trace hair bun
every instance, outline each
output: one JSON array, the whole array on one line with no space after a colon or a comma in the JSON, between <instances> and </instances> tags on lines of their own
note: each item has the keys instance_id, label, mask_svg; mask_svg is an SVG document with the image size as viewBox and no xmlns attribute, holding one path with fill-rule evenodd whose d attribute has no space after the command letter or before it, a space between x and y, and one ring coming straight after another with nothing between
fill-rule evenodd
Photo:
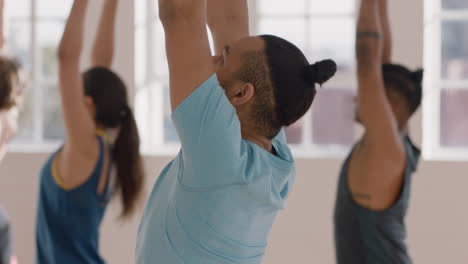
<instances>
[{"instance_id":1,"label":"hair bun","mask_svg":"<svg viewBox=\"0 0 468 264\"><path fill-rule=\"evenodd\" d=\"M424 70L422 69L420 69L416 71L411 73L410 78L415 82L419 84L421 84L423 80L424 74Z\"/></svg>"},{"instance_id":2,"label":"hair bun","mask_svg":"<svg viewBox=\"0 0 468 264\"><path fill-rule=\"evenodd\" d=\"M326 82L335 75L336 71L337 71L337 67L336 63L332 60L328 59L328 60L319 61L312 65L307 66L305 69L305 81L312 85L317 83L317 84L321 85Z\"/></svg>"}]
</instances>

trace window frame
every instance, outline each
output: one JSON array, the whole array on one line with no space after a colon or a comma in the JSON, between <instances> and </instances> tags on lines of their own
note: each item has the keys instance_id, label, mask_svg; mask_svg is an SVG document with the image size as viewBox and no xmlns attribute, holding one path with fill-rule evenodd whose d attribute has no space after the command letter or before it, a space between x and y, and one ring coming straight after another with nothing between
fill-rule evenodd
<instances>
[{"instance_id":1,"label":"window frame","mask_svg":"<svg viewBox=\"0 0 468 264\"><path fill-rule=\"evenodd\" d=\"M56 83L58 80L43 78L41 71L38 28L40 22L56 21L65 22L66 17L38 17L38 0L29 0L30 8L28 15L21 17L12 17L11 19L27 22L29 27L31 65L30 74L30 88L29 92L33 98L33 138L26 141L16 141L9 145L9 150L15 152L49 152L55 150L63 140L47 140L44 134L45 108L44 110L45 101L44 88L47 83ZM135 78L135 84L136 90L134 100L137 100L139 92L144 90L147 94L145 102L150 111L146 114L147 118L141 129L142 139L142 152L148 155L165 156L177 154L181 144L164 142L164 118L165 112L163 107L155 111L154 107L165 105L164 98L164 86L168 84L168 75L158 73L156 60L147 59L143 68L138 68L137 62L134 71L138 77L138 70L144 70L143 80ZM303 139L303 144L291 144L293 151L298 158L342 158L349 150L349 146L333 145L320 145L312 143L312 114L310 110L304 118ZM134 24L135 48L138 49L138 32L143 33L145 52L145 57L155 58L158 51L154 47L153 43L157 43L164 34L157 34L155 29L159 23L155 17L157 5L153 0L145 0L144 4L145 8L145 18L139 20L138 15L133 18ZM281 15L261 15L257 8L257 0L248 0L252 14L257 14L250 16L251 33L258 32L260 18L285 17ZM327 13L313 14L309 13L300 16L306 21L305 35L311 30L309 21L314 18L355 17L355 11L351 13L338 14ZM350 82L336 83L337 86L349 87ZM133 60L138 60L136 53ZM356 84L349 88L356 89ZM311 41L306 36L306 42ZM139 10L135 8L135 15ZM139 5L135 1L135 6Z\"/></svg>"},{"instance_id":2,"label":"window frame","mask_svg":"<svg viewBox=\"0 0 468 264\"><path fill-rule=\"evenodd\" d=\"M302 143L298 144L289 144L296 157L303 158L317 159L320 158L343 158L349 151L350 147L337 144L329 144L324 146L313 142L312 138L313 132L313 125L312 116L313 106L307 113L306 113L302 119L304 120L302 131L303 137ZM311 23L313 19L320 18L350 18L356 20L357 1L356 0L354 12L348 13L314 13L306 12L298 17L300 17L305 20L305 46L310 47L311 44L309 36L312 30ZM249 0L251 11L253 19L251 22L252 30L253 34L258 34L260 26L260 20L264 18L269 19L273 18L286 19L293 19L299 16L295 14L290 15L262 14L258 10L258 0ZM357 90L357 80L345 80L335 81L334 84L340 87L344 87L348 86L348 88L330 88L336 90L343 90L347 91L352 90ZM310 10L310 1L305 1L305 10ZM359 129L355 123L354 128L357 136Z\"/></svg>"},{"instance_id":3,"label":"window frame","mask_svg":"<svg viewBox=\"0 0 468 264\"><path fill-rule=\"evenodd\" d=\"M10 16L5 15L5 27L9 26L11 22L23 22L27 23L29 30L29 46L28 50L30 58L30 68L27 68L28 74L28 85L27 96L32 96L32 131L33 129L32 138L29 138L24 141L20 140L14 141L8 145L8 150L12 152L27 153L38 153L54 151L62 142L62 140L56 140L46 139L45 134L45 102L46 98L44 91L46 86L58 84L58 78L54 78L48 77L41 73L41 56L39 40L39 31L40 23L49 22L60 22L65 24L66 17L53 16L47 17L39 16L38 12L39 8L38 3L39 0L28 0L30 9L26 16ZM8 32L9 28L5 28L5 31ZM6 40L8 47L8 38Z\"/></svg>"},{"instance_id":4,"label":"window frame","mask_svg":"<svg viewBox=\"0 0 468 264\"><path fill-rule=\"evenodd\" d=\"M423 120L422 124L423 136L424 158L428 160L439 161L464 161L468 160L468 147L450 147L441 145L441 98L443 90L456 89L464 89L468 90L468 80L462 81L444 80L441 73L442 65L442 25L444 21L468 21L468 9L462 10L444 10L442 6L442 0L431 0L426 2L424 9L424 65L425 69L424 88L423 111Z\"/></svg>"},{"instance_id":5,"label":"window frame","mask_svg":"<svg viewBox=\"0 0 468 264\"><path fill-rule=\"evenodd\" d=\"M164 110L154 110L146 116L146 122L141 122L143 130L148 129L142 132L142 138L145 143L142 149L145 154L162 156L173 155L179 151L180 143L170 143L164 142ZM302 144L290 144L293 152L297 158L302 158L312 159L323 158L343 158L349 151L350 147L341 145L329 145L323 146L312 142L312 112L310 110L303 119L304 122L302 134L304 135ZM164 104L164 99L161 100L164 94L164 87L152 88L156 85L162 86L167 85L168 76L157 74L157 70L154 61L150 60L146 60L145 67L143 76L143 80L136 80L137 94L142 91L150 96L142 96L149 101L145 103L149 107L160 104ZM154 48L157 40L163 34L156 34L155 27L159 23L151 19L155 14L153 10L157 10L157 6L150 0L139 0L145 2L139 4L146 7L145 19L139 19L138 8L135 11L136 15L135 22L135 32L142 30L146 32L145 37L145 46L146 58L154 58ZM256 14L250 16L250 22L251 32L255 34L258 31L261 18L297 18L297 15L288 16L280 15L266 15L260 14L257 4L257 0L249 0L250 14ZM305 35L311 30L309 21L316 18L351 18L356 21L356 7L353 12L340 14L334 13L328 13L312 14L308 12L300 17L306 21ZM354 81L345 80L341 82L335 82L336 86L350 87L342 90L356 89L358 84ZM135 46L139 47L139 38L135 37ZM155 96L160 99L156 103L151 99ZM356 135L361 130L355 126ZM306 44L308 47L309 38L306 36ZM137 72L141 69L134 69ZM341 90L340 88L332 88L334 89ZM306 6L310 2L306 1ZM140 64L136 61L136 65ZM151 116L150 120L147 116ZM135 60L138 60L137 55Z\"/></svg>"}]
</instances>

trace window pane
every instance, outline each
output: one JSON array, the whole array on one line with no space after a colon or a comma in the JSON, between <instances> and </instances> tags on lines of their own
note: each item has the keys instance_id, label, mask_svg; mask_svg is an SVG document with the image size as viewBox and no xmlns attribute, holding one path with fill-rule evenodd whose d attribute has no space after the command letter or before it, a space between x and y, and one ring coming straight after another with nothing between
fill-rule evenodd
<instances>
[{"instance_id":1,"label":"window pane","mask_svg":"<svg viewBox=\"0 0 468 264\"><path fill-rule=\"evenodd\" d=\"M442 69L442 77L445 79L457 80L464 79L468 79L468 22L464 21L446 21L442 23Z\"/></svg>"},{"instance_id":2,"label":"window pane","mask_svg":"<svg viewBox=\"0 0 468 264\"><path fill-rule=\"evenodd\" d=\"M135 54L135 77L137 85L144 85L146 74L147 67L146 66L146 50L147 44L146 46L146 41L147 31L146 33L147 28L145 27L137 27L135 31L135 47L136 45ZM137 87L138 90L141 87Z\"/></svg>"},{"instance_id":3,"label":"window pane","mask_svg":"<svg viewBox=\"0 0 468 264\"><path fill-rule=\"evenodd\" d=\"M164 116L164 108L165 104L164 97L164 89L168 89L167 84L160 82L153 82L155 83L148 84L139 88L135 103L135 111L139 129L143 144L146 146L160 145L164 143L164 133L165 133L163 124Z\"/></svg>"},{"instance_id":4,"label":"window pane","mask_svg":"<svg viewBox=\"0 0 468 264\"><path fill-rule=\"evenodd\" d=\"M258 13L262 14L275 15L279 15L304 14L306 5L305 6L307 0L290 0L286 1L282 0L259 0L258 9Z\"/></svg>"},{"instance_id":5,"label":"window pane","mask_svg":"<svg viewBox=\"0 0 468 264\"><path fill-rule=\"evenodd\" d=\"M305 45L305 35L306 37L305 20L303 19L275 19L265 18L260 21L259 26L259 34L269 34L278 36L283 38L291 42L296 45L302 50L304 51Z\"/></svg>"},{"instance_id":6,"label":"window pane","mask_svg":"<svg viewBox=\"0 0 468 264\"><path fill-rule=\"evenodd\" d=\"M143 27L137 31L137 43L139 43L138 48L146 48L142 51L137 51L137 56L143 56L142 60L145 64L143 66L153 80L159 77L164 77L168 76L168 65L165 46L164 31L161 23L157 20L151 25L153 30L151 33L149 28ZM146 44L150 45L151 50L149 50ZM141 44L142 41L147 43ZM141 72L136 74L142 74Z\"/></svg>"},{"instance_id":7,"label":"window pane","mask_svg":"<svg viewBox=\"0 0 468 264\"><path fill-rule=\"evenodd\" d=\"M30 69L31 56L30 49L30 24L28 20L16 20L10 22L7 31L7 43L8 49L13 56L17 57L26 69Z\"/></svg>"},{"instance_id":8,"label":"window pane","mask_svg":"<svg viewBox=\"0 0 468 264\"><path fill-rule=\"evenodd\" d=\"M135 0L135 22L137 26L143 26L146 21L146 11L148 7L147 5L148 1L149 0Z\"/></svg>"},{"instance_id":9,"label":"window pane","mask_svg":"<svg viewBox=\"0 0 468 264\"><path fill-rule=\"evenodd\" d=\"M64 22L38 22L38 40L39 48L38 46L39 56L39 69L42 75L41 78L52 78L56 80L58 72L58 67L56 54L57 50L57 47L64 29Z\"/></svg>"},{"instance_id":10,"label":"window pane","mask_svg":"<svg viewBox=\"0 0 468 264\"><path fill-rule=\"evenodd\" d=\"M20 110L18 124L18 133L14 139L14 142L23 143L27 143L32 142L34 134L34 114L33 116L34 110L34 102L33 100L34 96L33 92L30 88L26 93L22 107Z\"/></svg>"},{"instance_id":11,"label":"window pane","mask_svg":"<svg viewBox=\"0 0 468 264\"><path fill-rule=\"evenodd\" d=\"M468 8L468 1L464 0L442 0L442 7L445 9L464 9Z\"/></svg>"},{"instance_id":12,"label":"window pane","mask_svg":"<svg viewBox=\"0 0 468 264\"><path fill-rule=\"evenodd\" d=\"M148 98L150 98L149 88L145 87L139 87L139 88L136 94L135 101L135 116L139 133L144 146L152 143L149 142L150 132L150 120L151 122L150 113L150 106Z\"/></svg>"},{"instance_id":13,"label":"window pane","mask_svg":"<svg viewBox=\"0 0 468 264\"><path fill-rule=\"evenodd\" d=\"M169 88L167 84L164 88L164 141L167 143L175 143L179 142L179 138L178 137L177 132L173 124L171 117L171 112L170 101Z\"/></svg>"},{"instance_id":14,"label":"window pane","mask_svg":"<svg viewBox=\"0 0 468 264\"><path fill-rule=\"evenodd\" d=\"M355 75L354 70L355 64L354 53L355 31L355 24L354 19L348 18L324 18L319 19L311 19L311 33L309 36L310 49L309 59L311 63L316 61L330 58L334 60L338 65L339 70L336 76L332 79L332 83L349 83L349 87L342 87L345 88L350 88L354 87L353 81L355 80Z\"/></svg>"},{"instance_id":15,"label":"window pane","mask_svg":"<svg viewBox=\"0 0 468 264\"><path fill-rule=\"evenodd\" d=\"M31 4L31 0L14 0L12 1L4 1L6 10L5 9L5 14L7 18L7 19L11 17L29 17L31 12L30 8Z\"/></svg>"},{"instance_id":16,"label":"window pane","mask_svg":"<svg viewBox=\"0 0 468 264\"><path fill-rule=\"evenodd\" d=\"M157 75L162 76L168 76L169 72L168 68L168 64L166 54L165 42L164 35L164 31L162 25L158 20L156 23L155 21L155 26L156 34L155 34L153 39L153 43L155 43L153 51L154 53L156 63L155 67L156 67L155 71Z\"/></svg>"},{"instance_id":17,"label":"window pane","mask_svg":"<svg viewBox=\"0 0 468 264\"><path fill-rule=\"evenodd\" d=\"M26 17L25 19L19 19L9 20L7 24L8 28L6 29L7 45L10 54L19 60L27 72L31 69L30 64L31 60L30 45L30 25L29 21ZM33 119L34 121L33 110L34 104L33 99L34 97L33 92L33 87L28 87L21 110L20 111L18 124L19 126L18 133L13 142L27 143L33 141L34 127ZM12 7L18 5L25 9L27 5L26 1L21 1L15 2L11 1L6 5ZM26 74L27 77L30 74ZM31 86L31 83L27 84Z\"/></svg>"},{"instance_id":18,"label":"window pane","mask_svg":"<svg viewBox=\"0 0 468 264\"><path fill-rule=\"evenodd\" d=\"M315 144L326 145L339 145L350 146L354 143L355 137L354 123L355 117L355 104L354 102L355 92L348 89L326 89L319 92L314 102L312 113L312 120L313 124L312 131L312 139Z\"/></svg>"},{"instance_id":19,"label":"window pane","mask_svg":"<svg viewBox=\"0 0 468 264\"><path fill-rule=\"evenodd\" d=\"M36 0L38 11L37 13L39 17L56 18L63 18L67 17L72 6L72 0Z\"/></svg>"},{"instance_id":20,"label":"window pane","mask_svg":"<svg viewBox=\"0 0 468 264\"><path fill-rule=\"evenodd\" d=\"M309 0L310 2L309 6L310 8L310 13L314 14L317 13L338 13L342 14L346 13L349 14L353 13L355 9L356 3L354 0L329 0L325 1L321 0Z\"/></svg>"},{"instance_id":21,"label":"window pane","mask_svg":"<svg viewBox=\"0 0 468 264\"><path fill-rule=\"evenodd\" d=\"M303 140L303 134L304 124L304 120L302 119L293 124L290 126L285 129L287 141L289 144L301 144Z\"/></svg>"},{"instance_id":22,"label":"window pane","mask_svg":"<svg viewBox=\"0 0 468 264\"><path fill-rule=\"evenodd\" d=\"M44 107L44 125L43 123L44 131L43 135L46 140L63 140L64 138L65 130L62 116L58 86L56 83L52 85L43 85L40 87L43 91Z\"/></svg>"},{"instance_id":23,"label":"window pane","mask_svg":"<svg viewBox=\"0 0 468 264\"><path fill-rule=\"evenodd\" d=\"M441 97L440 130L441 128L440 137L441 146L452 147L464 147L468 146L468 121L466 118L466 113L468 113L468 90L462 89L443 89L441 93Z\"/></svg>"}]
</instances>

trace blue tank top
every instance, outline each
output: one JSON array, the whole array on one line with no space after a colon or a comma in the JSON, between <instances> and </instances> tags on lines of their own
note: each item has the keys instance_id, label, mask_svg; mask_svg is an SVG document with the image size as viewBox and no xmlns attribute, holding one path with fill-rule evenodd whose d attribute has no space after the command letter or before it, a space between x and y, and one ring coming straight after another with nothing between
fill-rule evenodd
<instances>
[{"instance_id":1,"label":"blue tank top","mask_svg":"<svg viewBox=\"0 0 468 264\"><path fill-rule=\"evenodd\" d=\"M412 175L416 170L420 154L419 150L411 141L409 137L405 137L405 148L407 157L404 181L400 195L394 205L389 209L382 211L373 211L359 206L353 199L347 183L348 171L351 154L348 157L343 166L338 185L337 197L334 217L335 235L335 241L337 260L337 264L408 264L412 263L406 245L406 237L405 218L409 204L410 188Z\"/></svg>"},{"instance_id":2,"label":"blue tank top","mask_svg":"<svg viewBox=\"0 0 468 264\"><path fill-rule=\"evenodd\" d=\"M98 136L99 140L99 158L90 178L85 183L78 187L71 190L66 190L60 187L53 174L54 168L54 161L58 152L54 153L46 163L41 172L40 179L39 202L38 206L36 232L37 253L36 264L100 264L105 263L98 252L99 230L102 219L110 197L110 189L108 185L102 195L98 195L97 190L104 163L104 143L102 138Z\"/></svg>"}]
</instances>

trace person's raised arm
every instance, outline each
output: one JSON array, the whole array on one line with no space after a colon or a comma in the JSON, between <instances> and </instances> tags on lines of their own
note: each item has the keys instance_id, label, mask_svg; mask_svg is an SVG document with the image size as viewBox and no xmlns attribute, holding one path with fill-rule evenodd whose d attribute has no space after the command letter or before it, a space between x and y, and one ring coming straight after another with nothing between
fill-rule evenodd
<instances>
[{"instance_id":1,"label":"person's raised arm","mask_svg":"<svg viewBox=\"0 0 468 264\"><path fill-rule=\"evenodd\" d=\"M206 0L159 0L159 15L164 28L166 41L166 50L169 67L171 108L174 110L200 85L205 81L215 72L215 68L211 54L208 38L206 24L206 12L207 4Z\"/></svg>"},{"instance_id":2,"label":"person's raised arm","mask_svg":"<svg viewBox=\"0 0 468 264\"><path fill-rule=\"evenodd\" d=\"M359 15L357 28L356 49L358 80L358 110L359 116L366 130L366 135L367 145L381 149L385 149L389 154L393 151L401 152L402 146L399 138L398 127L385 91L382 70L382 53L383 49L382 30L381 24L379 20L378 0L362 0Z\"/></svg>"},{"instance_id":3,"label":"person's raised arm","mask_svg":"<svg viewBox=\"0 0 468 264\"><path fill-rule=\"evenodd\" d=\"M91 144L96 144L95 131L95 123L85 105L83 83L79 67L81 54L83 45L84 21L88 0L74 0L73 6L64 31L58 50L59 72L59 84L61 95L62 107L66 129L66 137L65 148L72 146L78 150L88 150L91 142Z\"/></svg>"},{"instance_id":4,"label":"person's raised arm","mask_svg":"<svg viewBox=\"0 0 468 264\"><path fill-rule=\"evenodd\" d=\"M92 55L92 66L97 67L101 67L110 68L112 64L114 55L114 45L115 23L118 4L118 0L103 0L104 4L101 15L98 30L96 34L93 46Z\"/></svg>"},{"instance_id":5,"label":"person's raised arm","mask_svg":"<svg viewBox=\"0 0 468 264\"><path fill-rule=\"evenodd\" d=\"M393 42L389 18L388 13L388 4L387 0L380 0L379 3L379 11L380 19L382 27L383 39L383 48L382 63L391 63L392 57L392 40Z\"/></svg>"},{"instance_id":6,"label":"person's raised arm","mask_svg":"<svg viewBox=\"0 0 468 264\"><path fill-rule=\"evenodd\" d=\"M226 46L228 46L242 38L249 36L249 28L248 5L247 0L208 0L207 13L207 18L209 27L212 33L216 54L217 55L221 54Z\"/></svg>"}]
</instances>

